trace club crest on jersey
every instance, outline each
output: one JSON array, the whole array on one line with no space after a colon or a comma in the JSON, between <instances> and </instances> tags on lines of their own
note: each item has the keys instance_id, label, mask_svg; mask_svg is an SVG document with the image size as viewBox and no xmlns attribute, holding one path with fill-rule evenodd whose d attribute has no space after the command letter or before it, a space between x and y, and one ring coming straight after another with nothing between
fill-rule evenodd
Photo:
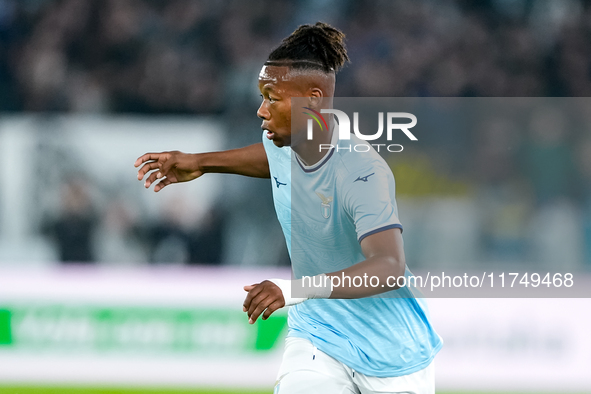
<instances>
[{"instance_id":1,"label":"club crest on jersey","mask_svg":"<svg viewBox=\"0 0 591 394\"><path fill-rule=\"evenodd\" d=\"M322 211L322 215L325 219L329 219L331 215L331 204L333 201L333 197L326 197L321 193L316 192L317 196L321 199L322 203L321 202Z\"/></svg>"}]
</instances>

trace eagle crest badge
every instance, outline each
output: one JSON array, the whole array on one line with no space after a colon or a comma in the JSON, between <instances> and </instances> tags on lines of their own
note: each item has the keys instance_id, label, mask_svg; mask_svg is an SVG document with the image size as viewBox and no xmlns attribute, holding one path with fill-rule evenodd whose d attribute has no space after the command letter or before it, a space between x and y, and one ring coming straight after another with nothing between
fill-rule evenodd
<instances>
[{"instance_id":1,"label":"eagle crest badge","mask_svg":"<svg viewBox=\"0 0 591 394\"><path fill-rule=\"evenodd\" d=\"M331 215L331 204L333 201L333 197L326 197L321 193L316 192L317 196L321 199L321 203L322 215L325 219L329 219Z\"/></svg>"}]
</instances>

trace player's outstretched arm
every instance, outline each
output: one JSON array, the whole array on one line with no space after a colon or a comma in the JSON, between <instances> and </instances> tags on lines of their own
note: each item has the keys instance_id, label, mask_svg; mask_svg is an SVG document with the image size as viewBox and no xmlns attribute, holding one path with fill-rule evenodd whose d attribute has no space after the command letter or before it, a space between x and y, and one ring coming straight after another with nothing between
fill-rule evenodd
<instances>
[{"instance_id":1,"label":"player's outstretched arm","mask_svg":"<svg viewBox=\"0 0 591 394\"><path fill-rule=\"evenodd\" d=\"M245 147L226 151L191 154L175 151L156 153L147 153L137 159L134 167L139 167L138 174L138 180L143 180L146 175L145 187L149 188L154 182L161 180L154 186L154 191L158 192L170 184L194 180L206 173L227 173L262 178L271 178L266 154L262 142Z\"/></svg>"}]
</instances>

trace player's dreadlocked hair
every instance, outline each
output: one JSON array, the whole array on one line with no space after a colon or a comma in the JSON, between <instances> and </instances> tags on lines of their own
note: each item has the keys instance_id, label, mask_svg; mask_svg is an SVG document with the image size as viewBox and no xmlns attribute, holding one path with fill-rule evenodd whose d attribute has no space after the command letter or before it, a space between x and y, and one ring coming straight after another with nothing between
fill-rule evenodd
<instances>
[{"instance_id":1,"label":"player's dreadlocked hair","mask_svg":"<svg viewBox=\"0 0 591 394\"><path fill-rule=\"evenodd\" d=\"M325 72L338 72L349 59L344 42L345 35L337 29L325 23L318 22L314 25L303 25L299 27L275 49L271 53L266 64L273 65L287 65L295 69L319 69Z\"/></svg>"}]
</instances>

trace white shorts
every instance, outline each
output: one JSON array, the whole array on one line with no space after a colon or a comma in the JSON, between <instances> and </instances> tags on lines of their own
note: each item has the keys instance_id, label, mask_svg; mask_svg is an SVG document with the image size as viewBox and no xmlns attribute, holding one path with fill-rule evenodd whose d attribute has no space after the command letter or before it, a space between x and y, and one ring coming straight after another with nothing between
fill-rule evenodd
<instances>
[{"instance_id":1,"label":"white shorts","mask_svg":"<svg viewBox=\"0 0 591 394\"><path fill-rule=\"evenodd\" d=\"M424 394L435 394L433 361L427 368L411 374L398 377L379 378L364 375L352 369L316 348L309 340L295 337L288 337L286 340L285 349L282 362L275 387L274 394L313 394L317 393L330 394L362 394L385 393Z\"/></svg>"}]
</instances>

